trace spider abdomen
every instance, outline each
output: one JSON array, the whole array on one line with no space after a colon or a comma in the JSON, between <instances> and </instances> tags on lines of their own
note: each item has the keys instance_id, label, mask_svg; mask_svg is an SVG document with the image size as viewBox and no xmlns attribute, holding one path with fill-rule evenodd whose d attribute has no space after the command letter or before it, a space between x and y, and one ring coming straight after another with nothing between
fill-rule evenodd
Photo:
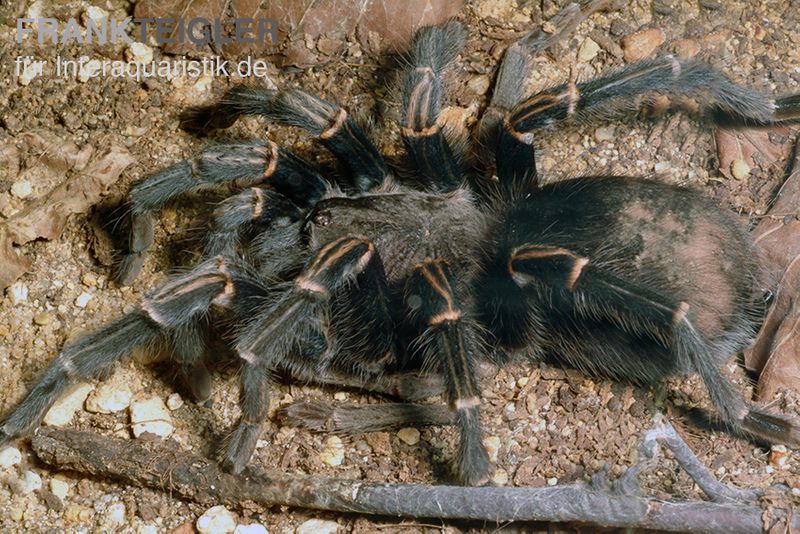
<instances>
[{"instance_id":1,"label":"spider abdomen","mask_svg":"<svg viewBox=\"0 0 800 534\"><path fill-rule=\"evenodd\" d=\"M669 374L694 370L691 364L675 357L671 324L689 313L693 326L707 340L714 359L725 359L752 335L758 267L750 242L735 217L693 191L641 179L625 177L584 177L543 186L538 192L511 205L494 230L490 263L479 278L481 316L500 345L508 349L556 357L587 372L641 382L653 382ZM609 314L600 312L608 298L621 300L623 311ZM514 302L507 296L520 292ZM507 295L498 299L492 292ZM633 327L641 319L643 327Z\"/></svg>"}]
</instances>

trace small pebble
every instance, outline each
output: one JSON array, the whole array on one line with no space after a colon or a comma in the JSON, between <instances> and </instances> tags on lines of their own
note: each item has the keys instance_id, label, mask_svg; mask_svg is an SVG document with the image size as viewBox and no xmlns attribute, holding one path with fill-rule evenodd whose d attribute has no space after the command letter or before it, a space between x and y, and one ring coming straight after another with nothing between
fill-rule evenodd
<instances>
[{"instance_id":1,"label":"small pebble","mask_svg":"<svg viewBox=\"0 0 800 534\"><path fill-rule=\"evenodd\" d=\"M552 477L547 479L547 484L550 486L554 486L558 484L558 480L556 477Z\"/></svg>"},{"instance_id":2,"label":"small pebble","mask_svg":"<svg viewBox=\"0 0 800 534\"><path fill-rule=\"evenodd\" d=\"M228 534L233 532L236 528L236 521L234 516L228 509L223 506L214 506L201 515L196 522L197 531L201 534Z\"/></svg>"},{"instance_id":3,"label":"small pebble","mask_svg":"<svg viewBox=\"0 0 800 534\"><path fill-rule=\"evenodd\" d=\"M90 59L90 60L83 62L80 67L79 71L77 75L77 80L82 83L85 83L91 79L98 77L102 68L102 63L97 59Z\"/></svg>"},{"instance_id":4,"label":"small pebble","mask_svg":"<svg viewBox=\"0 0 800 534\"><path fill-rule=\"evenodd\" d=\"M45 424L53 426L63 426L70 423L74 415L84 404L84 402L90 393L94 388L93 384L82 383L77 385L74 389L59 399L48 411L43 420Z\"/></svg>"},{"instance_id":5,"label":"small pebble","mask_svg":"<svg viewBox=\"0 0 800 534\"><path fill-rule=\"evenodd\" d=\"M651 55L665 40L665 33L659 28L651 28L628 35L623 38L621 43L624 54L624 59L628 62L638 61Z\"/></svg>"},{"instance_id":6,"label":"small pebble","mask_svg":"<svg viewBox=\"0 0 800 534\"><path fill-rule=\"evenodd\" d=\"M237 525L234 531L234 534L269 534L268 530L262 525L255 523L254 524L244 525Z\"/></svg>"},{"instance_id":7,"label":"small pebble","mask_svg":"<svg viewBox=\"0 0 800 534\"><path fill-rule=\"evenodd\" d=\"M496 462L498 457L499 450L501 446L501 442L499 437L495 436L488 436L482 441L492 462Z\"/></svg>"},{"instance_id":8,"label":"small pebble","mask_svg":"<svg viewBox=\"0 0 800 534\"><path fill-rule=\"evenodd\" d=\"M75 305L80 308L85 308L90 300L94 297L88 292L82 292L75 300Z\"/></svg>"},{"instance_id":9,"label":"small pebble","mask_svg":"<svg viewBox=\"0 0 800 534\"><path fill-rule=\"evenodd\" d=\"M469 80L467 83L468 88L474 93L478 95L483 95L488 91L491 81L489 77L485 75L479 75Z\"/></svg>"},{"instance_id":10,"label":"small pebble","mask_svg":"<svg viewBox=\"0 0 800 534\"><path fill-rule=\"evenodd\" d=\"M159 530L158 526L150 523L146 523L139 526L136 531L136 534L159 534Z\"/></svg>"},{"instance_id":11,"label":"small pebble","mask_svg":"<svg viewBox=\"0 0 800 534\"><path fill-rule=\"evenodd\" d=\"M342 440L337 436L329 436L325 442L325 448L321 454L320 452L320 459L326 464L334 467L341 465L344 459L344 450Z\"/></svg>"},{"instance_id":12,"label":"small pebble","mask_svg":"<svg viewBox=\"0 0 800 534\"><path fill-rule=\"evenodd\" d=\"M348 397L348 396L347 392L339 391L341 392L336 392L334 395L334 399L338 401L346 401Z\"/></svg>"},{"instance_id":13,"label":"small pebble","mask_svg":"<svg viewBox=\"0 0 800 534\"><path fill-rule=\"evenodd\" d=\"M23 476L22 481L21 479L20 489L23 494L28 494L38 490L42 487L42 481L39 475L32 471L26 471Z\"/></svg>"},{"instance_id":14,"label":"small pebble","mask_svg":"<svg viewBox=\"0 0 800 534\"><path fill-rule=\"evenodd\" d=\"M28 295L28 289L26 285L21 282L16 282L7 288L6 291L7 296L11 299L12 304L16 305L27 301Z\"/></svg>"},{"instance_id":15,"label":"small pebble","mask_svg":"<svg viewBox=\"0 0 800 534\"><path fill-rule=\"evenodd\" d=\"M8 446L0 449L0 468L8 469L16 465L20 464L22 457L21 452L16 447Z\"/></svg>"},{"instance_id":16,"label":"small pebble","mask_svg":"<svg viewBox=\"0 0 800 534\"><path fill-rule=\"evenodd\" d=\"M130 44L127 53L128 59L137 63L149 63L153 61L153 48L141 42L135 42Z\"/></svg>"},{"instance_id":17,"label":"small pebble","mask_svg":"<svg viewBox=\"0 0 800 534\"><path fill-rule=\"evenodd\" d=\"M126 506L122 503L114 503L109 506L103 516L104 522L110 526L123 526L126 522Z\"/></svg>"},{"instance_id":18,"label":"small pebble","mask_svg":"<svg viewBox=\"0 0 800 534\"><path fill-rule=\"evenodd\" d=\"M674 50L677 57L685 60L694 58L700 51L700 46L697 40L691 39L681 39L674 42L673 45Z\"/></svg>"},{"instance_id":19,"label":"small pebble","mask_svg":"<svg viewBox=\"0 0 800 534\"><path fill-rule=\"evenodd\" d=\"M168 408L172 411L176 410L183 406L184 402L181 396L177 393L172 393L167 399L166 404Z\"/></svg>"},{"instance_id":20,"label":"small pebble","mask_svg":"<svg viewBox=\"0 0 800 534\"><path fill-rule=\"evenodd\" d=\"M173 432L174 428L172 424L171 416L167 407L161 399L157 397L149 398L134 398L129 407L133 433L135 437L139 437L146 432L154 434L161 437L167 437Z\"/></svg>"},{"instance_id":21,"label":"small pebble","mask_svg":"<svg viewBox=\"0 0 800 534\"><path fill-rule=\"evenodd\" d=\"M655 164L654 168L654 172L657 174L665 174L669 172L671 168L671 166L669 162L659 162Z\"/></svg>"},{"instance_id":22,"label":"small pebble","mask_svg":"<svg viewBox=\"0 0 800 534\"><path fill-rule=\"evenodd\" d=\"M508 472L501 468L496 470L492 479L493 483L497 486L505 486L509 480L509 476Z\"/></svg>"},{"instance_id":23,"label":"small pebble","mask_svg":"<svg viewBox=\"0 0 800 534\"><path fill-rule=\"evenodd\" d=\"M130 404L133 396L133 392L129 383L125 381L113 379L103 383L88 396L85 407L87 411L94 413L100 413L107 414L119 412L127 408Z\"/></svg>"},{"instance_id":24,"label":"small pebble","mask_svg":"<svg viewBox=\"0 0 800 534\"><path fill-rule=\"evenodd\" d=\"M407 427L399 430L397 433L398 438L405 443L409 445L416 445L420 440L420 433L418 429L411 427Z\"/></svg>"},{"instance_id":25,"label":"small pebble","mask_svg":"<svg viewBox=\"0 0 800 534\"><path fill-rule=\"evenodd\" d=\"M49 313L45 312L41 312L34 316L33 321L36 325L43 326L47 325L51 323L52 317Z\"/></svg>"},{"instance_id":26,"label":"small pebble","mask_svg":"<svg viewBox=\"0 0 800 534\"><path fill-rule=\"evenodd\" d=\"M608 126L600 127L595 130L594 135L596 141L601 142L611 141L614 140L616 128L612 125L613 126Z\"/></svg>"},{"instance_id":27,"label":"small pebble","mask_svg":"<svg viewBox=\"0 0 800 534\"><path fill-rule=\"evenodd\" d=\"M89 272L82 274L81 280L82 284L88 287L95 287L97 284L97 277L94 273Z\"/></svg>"},{"instance_id":28,"label":"small pebble","mask_svg":"<svg viewBox=\"0 0 800 534\"><path fill-rule=\"evenodd\" d=\"M23 199L31 195L33 191L32 185L30 181L23 180L16 182L11 186L11 194L18 198Z\"/></svg>"},{"instance_id":29,"label":"small pebble","mask_svg":"<svg viewBox=\"0 0 800 534\"><path fill-rule=\"evenodd\" d=\"M63 501L67 498L70 487L70 484L60 475L56 475L50 480L49 485L50 492L52 493L62 501Z\"/></svg>"},{"instance_id":30,"label":"small pebble","mask_svg":"<svg viewBox=\"0 0 800 534\"><path fill-rule=\"evenodd\" d=\"M89 6L85 12L86 18L92 21L99 27L103 22L109 15L108 11L96 6Z\"/></svg>"},{"instance_id":31,"label":"small pebble","mask_svg":"<svg viewBox=\"0 0 800 534\"><path fill-rule=\"evenodd\" d=\"M311 519L304 522L295 529L295 534L334 534L338 531L339 525L335 521L315 519Z\"/></svg>"},{"instance_id":32,"label":"small pebble","mask_svg":"<svg viewBox=\"0 0 800 534\"><path fill-rule=\"evenodd\" d=\"M594 58L600 50L600 46L592 39L587 37L582 43L579 48L578 53L578 60L582 62L588 62Z\"/></svg>"},{"instance_id":33,"label":"small pebble","mask_svg":"<svg viewBox=\"0 0 800 534\"><path fill-rule=\"evenodd\" d=\"M734 159L731 164L731 173L737 180L741 180L747 177L751 170L749 166L744 160L740 159Z\"/></svg>"}]
</instances>

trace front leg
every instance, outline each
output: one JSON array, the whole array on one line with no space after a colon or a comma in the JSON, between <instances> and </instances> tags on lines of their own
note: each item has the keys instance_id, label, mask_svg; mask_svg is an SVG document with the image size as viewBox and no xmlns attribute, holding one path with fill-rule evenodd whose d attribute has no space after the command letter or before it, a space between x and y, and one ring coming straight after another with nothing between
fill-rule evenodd
<instances>
[{"instance_id":1,"label":"front leg","mask_svg":"<svg viewBox=\"0 0 800 534\"><path fill-rule=\"evenodd\" d=\"M461 483L469 485L483 485L489 481L490 460L482 442L480 418L481 395L475 372L476 348L477 344L475 331L464 318L465 312L456 295L456 282L447 262L443 260L431 260L418 265L407 283L405 295L405 304L412 319L423 331L414 344L422 348L425 368L436 368L443 377L447 402L455 413L460 435L459 446L455 461L455 475Z\"/></svg>"}]
</instances>

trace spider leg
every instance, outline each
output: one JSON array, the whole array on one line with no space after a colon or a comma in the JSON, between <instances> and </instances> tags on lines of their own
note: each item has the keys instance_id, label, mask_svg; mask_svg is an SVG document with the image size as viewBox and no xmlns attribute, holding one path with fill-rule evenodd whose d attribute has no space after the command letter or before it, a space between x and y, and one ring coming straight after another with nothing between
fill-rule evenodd
<instances>
[{"instance_id":1,"label":"spider leg","mask_svg":"<svg viewBox=\"0 0 800 534\"><path fill-rule=\"evenodd\" d=\"M462 483L470 485L479 485L487 483L490 461L482 442L480 418L480 389L476 377L475 367L477 339L474 330L464 318L464 312L455 293L456 281L446 260L431 260L417 266L408 280L405 292L405 301L412 317L424 331L416 342L423 352L426 366L436 367L444 379L446 399L451 409L455 412L460 435L459 446L455 461L455 474Z\"/></svg>"},{"instance_id":2,"label":"spider leg","mask_svg":"<svg viewBox=\"0 0 800 534\"><path fill-rule=\"evenodd\" d=\"M252 184L268 184L285 195L301 207L308 207L316 203L328 189L326 183L316 171L296 155L272 142L262 143L246 143L211 146L192 158L180 162L158 172L133 185L130 190L131 222L128 253L123 259L119 268L117 278L123 286L133 281L141 268L146 252L153 243L153 213L171 200L187 192L212 188L226 182L239 181Z\"/></svg>"},{"instance_id":3,"label":"spider leg","mask_svg":"<svg viewBox=\"0 0 800 534\"><path fill-rule=\"evenodd\" d=\"M467 35L462 25L456 22L450 22L439 26L424 27L416 33L410 47L409 66L405 78L402 99L403 114L401 131L404 144L418 172L442 191L451 191L459 187L464 180L462 170L437 121L439 115L442 95L442 74L463 47Z\"/></svg>"},{"instance_id":4,"label":"spider leg","mask_svg":"<svg viewBox=\"0 0 800 534\"><path fill-rule=\"evenodd\" d=\"M205 315L212 304L229 305L233 290L232 278L223 258L219 257L203 262L187 274L173 278L144 300L138 309L95 331L67 344L56 358L52 360L23 400L0 424L0 444L30 433L41 421L48 409L74 381L96 379L103 375L116 363L128 355L134 348L152 343L186 325L195 323L199 317ZM189 374L200 369L191 352L187 361L179 361ZM202 383L197 390L202 394Z\"/></svg>"},{"instance_id":5,"label":"spider leg","mask_svg":"<svg viewBox=\"0 0 800 534\"><path fill-rule=\"evenodd\" d=\"M211 229L206 237L203 255L209 257L222 254L233 255L241 254L244 241L251 242L266 225L271 230L266 232L268 239L274 239L273 229L291 226L301 220L301 211L296 204L284 195L274 190L258 187L252 187L227 198L218 204L213 213ZM295 229L295 233L299 235L299 230Z\"/></svg>"},{"instance_id":6,"label":"spider leg","mask_svg":"<svg viewBox=\"0 0 800 534\"><path fill-rule=\"evenodd\" d=\"M541 292L544 287L549 291L548 296L539 295L555 303L560 297L572 302L574 313L585 318L603 318L617 324L623 330L654 339L666 347L671 347L681 367L695 370L704 381L712 402L724 421L732 430L769 440L794 445L800 444L800 429L788 420L748 405L718 368L719 358L711 352L709 342L694 324L692 308L685 302L678 302L662 293L623 279L591 263L589 259L564 248L531 244L514 248L508 263L509 274L519 287ZM658 366L658 362L649 362L648 367ZM661 366L666 368L666 362L661 362Z\"/></svg>"},{"instance_id":7,"label":"spider leg","mask_svg":"<svg viewBox=\"0 0 800 534\"><path fill-rule=\"evenodd\" d=\"M242 403L242 417L231 435L223 455L223 465L234 472L241 472L252 454L267 410L266 375L269 369L286 368L294 375L307 376L314 373L323 374L330 368L350 371L358 375L380 372L387 363L385 358L392 357L393 338L383 297L376 289L384 281L382 268L373 243L362 237L344 237L322 246L300 273L268 306L248 315L253 318L245 325L237 339L235 349L242 361L241 395ZM365 300L351 300L343 304L340 299L354 298L350 292L366 294L372 301L372 305ZM352 302L362 302L362 307L351 307Z\"/></svg>"},{"instance_id":8,"label":"spider leg","mask_svg":"<svg viewBox=\"0 0 800 534\"><path fill-rule=\"evenodd\" d=\"M319 139L342 163L347 168L354 190L364 192L382 187L390 175L387 165L374 144L343 108L299 89L289 89L281 91L238 86L228 91L214 104L186 109L181 116L181 126L188 131L201 132L230 126L241 116L251 114L261 115L277 122L304 128Z\"/></svg>"},{"instance_id":9,"label":"spider leg","mask_svg":"<svg viewBox=\"0 0 800 534\"><path fill-rule=\"evenodd\" d=\"M670 105L696 109L714 123L725 125L765 126L770 124L800 121L800 95L794 95L777 100L736 84L713 66L694 60L680 60L668 55L654 59L633 63L611 74L581 83L570 82L540 92L517 103L505 115L500 129L496 161L498 174L505 190L513 195L524 195L536 186L535 162L533 156L534 132L563 121L577 122L623 118L655 104L655 96L666 97Z\"/></svg>"}]
</instances>

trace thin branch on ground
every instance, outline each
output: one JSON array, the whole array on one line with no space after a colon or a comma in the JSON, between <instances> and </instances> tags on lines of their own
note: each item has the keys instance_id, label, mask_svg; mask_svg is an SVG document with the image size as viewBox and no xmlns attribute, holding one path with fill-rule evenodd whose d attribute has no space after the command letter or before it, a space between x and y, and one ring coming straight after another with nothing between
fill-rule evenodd
<instances>
[{"instance_id":1,"label":"thin branch on ground","mask_svg":"<svg viewBox=\"0 0 800 534\"><path fill-rule=\"evenodd\" d=\"M241 475L227 474L213 461L181 451L171 442L145 442L105 437L94 433L64 429L42 428L32 441L33 450L42 461L61 470L66 469L106 479L114 479L130 485L158 489L204 505L219 504L269 507L283 505L312 509L395 517L479 520L500 523L515 521L577 522L610 527L628 527L675 531L736 534L762 532L762 508L753 505L697 501L683 502L667 502L657 499L597 490L582 483L541 488L484 487L479 488L406 484L372 484L356 481L292 474L271 470L253 469ZM771 516L774 523L792 521L792 528L800 529L800 518L792 518L787 511L778 509ZM648 434L657 441L661 434Z\"/></svg>"}]
</instances>

